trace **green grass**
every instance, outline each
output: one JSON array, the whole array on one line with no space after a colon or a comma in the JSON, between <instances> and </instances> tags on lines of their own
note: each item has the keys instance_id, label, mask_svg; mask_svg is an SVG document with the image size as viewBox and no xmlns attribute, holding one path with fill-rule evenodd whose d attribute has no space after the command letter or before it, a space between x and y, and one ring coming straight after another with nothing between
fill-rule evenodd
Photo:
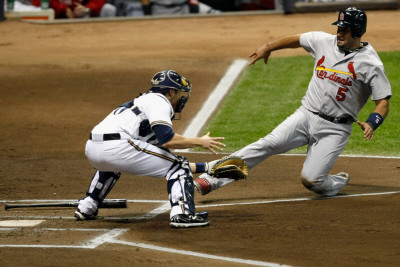
<instances>
[{"instance_id":1,"label":"green grass","mask_svg":"<svg viewBox=\"0 0 400 267\"><path fill-rule=\"evenodd\" d=\"M226 145L225 152L233 152L265 136L270 132L288 116L292 114L301 104L301 100L305 93L312 74L314 62L312 56L298 56L287 58L270 58L267 66L261 60L254 65L246 68L239 82L232 90L229 96L223 102L220 109L205 128L204 133L210 131L212 136L224 136ZM400 51L379 53L392 87L392 97L390 101L390 113L386 120L375 133L375 137L372 141L368 141L363 138L363 133L357 123L353 124L353 133L343 154L385 155L400 156L400 136L399 132L400 118L400 102L399 98L400 88ZM372 101L369 101L359 114L359 120L365 121L376 104ZM290 153L306 153L306 146L290 151Z\"/></svg>"}]
</instances>

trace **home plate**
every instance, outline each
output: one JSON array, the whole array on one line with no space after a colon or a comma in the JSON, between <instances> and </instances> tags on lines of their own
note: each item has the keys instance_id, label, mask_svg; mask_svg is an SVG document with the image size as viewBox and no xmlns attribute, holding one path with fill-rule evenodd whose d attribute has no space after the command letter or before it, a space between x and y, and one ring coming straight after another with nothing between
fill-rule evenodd
<instances>
[{"instance_id":1,"label":"home plate","mask_svg":"<svg viewBox=\"0 0 400 267\"><path fill-rule=\"evenodd\" d=\"M5 221L0 221L0 227L30 227L35 226L45 221L46 220L3 220Z\"/></svg>"}]
</instances>

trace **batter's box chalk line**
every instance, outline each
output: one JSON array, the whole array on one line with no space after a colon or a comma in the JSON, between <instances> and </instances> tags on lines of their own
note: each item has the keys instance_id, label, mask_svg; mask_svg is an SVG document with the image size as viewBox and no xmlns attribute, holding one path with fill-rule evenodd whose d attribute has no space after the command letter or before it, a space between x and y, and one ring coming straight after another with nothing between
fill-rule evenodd
<instances>
[{"instance_id":1,"label":"batter's box chalk line","mask_svg":"<svg viewBox=\"0 0 400 267\"><path fill-rule=\"evenodd\" d=\"M272 267L285 266L289 267L291 266L274 263L261 261L259 261L228 257L196 252L192 251L175 249L171 248L136 242L132 242L116 239L122 234L130 230L125 228L115 229L100 229L62 228L42 228L35 231L71 231L106 232L90 240L86 241L79 245L54 245L22 244L18 245L14 244L0 244L0 247L9 248L65 248L88 249L94 249L101 245L108 243L118 244L163 252L189 256L229 262L259 266L265 266ZM19 228L0 228L0 231L7 231L16 230Z\"/></svg>"}]
</instances>

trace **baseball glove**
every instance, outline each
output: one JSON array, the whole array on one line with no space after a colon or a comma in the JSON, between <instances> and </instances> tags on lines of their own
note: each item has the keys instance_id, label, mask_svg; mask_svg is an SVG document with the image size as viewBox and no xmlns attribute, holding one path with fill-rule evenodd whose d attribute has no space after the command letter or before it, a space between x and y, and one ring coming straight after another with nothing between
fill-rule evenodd
<instances>
[{"instance_id":1,"label":"baseball glove","mask_svg":"<svg viewBox=\"0 0 400 267\"><path fill-rule=\"evenodd\" d=\"M246 179L248 174L248 170L247 166L245 162L242 158L238 156L230 155L214 161L209 162L207 168L207 173L212 176L216 178L230 178L235 180Z\"/></svg>"}]
</instances>

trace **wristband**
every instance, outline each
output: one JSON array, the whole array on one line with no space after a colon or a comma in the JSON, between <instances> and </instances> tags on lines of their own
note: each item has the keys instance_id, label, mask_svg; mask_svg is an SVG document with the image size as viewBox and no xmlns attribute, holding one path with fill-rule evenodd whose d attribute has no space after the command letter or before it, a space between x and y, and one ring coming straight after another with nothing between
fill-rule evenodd
<instances>
[{"instance_id":1,"label":"wristband","mask_svg":"<svg viewBox=\"0 0 400 267\"><path fill-rule=\"evenodd\" d=\"M206 172L205 163L196 163L196 173L201 173Z\"/></svg>"},{"instance_id":2,"label":"wristband","mask_svg":"<svg viewBox=\"0 0 400 267\"><path fill-rule=\"evenodd\" d=\"M379 113L371 113L369 117L366 122L372 127L374 131L382 124L384 119L383 118Z\"/></svg>"}]
</instances>

